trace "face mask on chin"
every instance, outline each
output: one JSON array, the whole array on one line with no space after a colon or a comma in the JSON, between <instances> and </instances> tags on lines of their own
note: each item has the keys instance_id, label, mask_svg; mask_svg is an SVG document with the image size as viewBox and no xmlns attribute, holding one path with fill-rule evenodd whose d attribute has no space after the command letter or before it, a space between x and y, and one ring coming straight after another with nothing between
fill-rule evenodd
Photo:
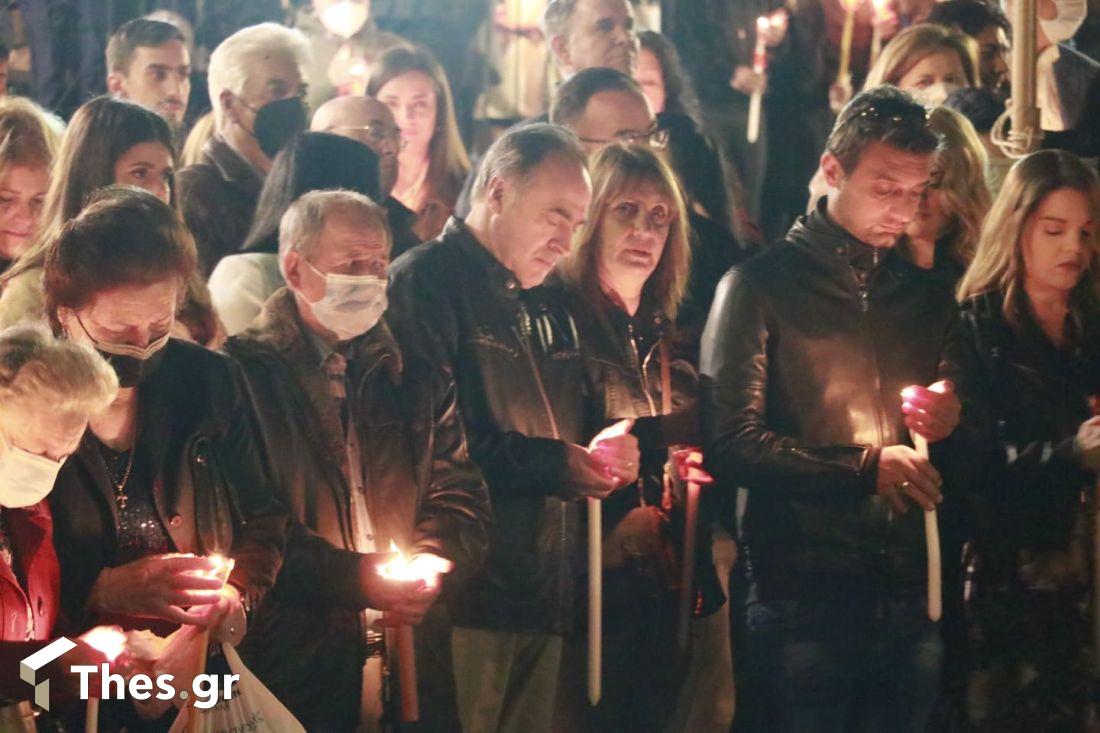
<instances>
[{"instance_id":1,"label":"face mask on chin","mask_svg":"<svg viewBox=\"0 0 1100 733\"><path fill-rule=\"evenodd\" d=\"M3 452L0 456L0 506L8 508L22 508L32 506L40 502L49 494L64 463L30 453L13 445L7 440L0 438L0 448Z\"/></svg>"},{"instance_id":2,"label":"face mask on chin","mask_svg":"<svg viewBox=\"0 0 1100 733\"><path fill-rule=\"evenodd\" d=\"M386 290L387 279L373 275L345 275L319 272L313 265L303 258L303 262L319 276L325 280L325 294L319 301L309 303L313 315L324 328L336 335L338 341L346 341L357 337L371 330L380 320L388 305Z\"/></svg>"}]
</instances>

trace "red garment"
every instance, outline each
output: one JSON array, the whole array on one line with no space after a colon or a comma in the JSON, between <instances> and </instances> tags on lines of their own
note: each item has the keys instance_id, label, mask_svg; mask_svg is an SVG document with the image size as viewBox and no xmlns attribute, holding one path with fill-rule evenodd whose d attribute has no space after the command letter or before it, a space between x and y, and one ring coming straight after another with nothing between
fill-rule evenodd
<instances>
[{"instance_id":1,"label":"red garment","mask_svg":"<svg viewBox=\"0 0 1100 733\"><path fill-rule=\"evenodd\" d=\"M59 564L53 543L53 523L48 504L43 501L33 506L22 509L3 508L5 529L13 552L15 568L0 561L0 697L12 700L29 699L33 689L19 678L19 661L43 646L52 637L58 614L60 582ZM27 640L28 622L27 604L34 616L33 642Z\"/></svg>"}]
</instances>

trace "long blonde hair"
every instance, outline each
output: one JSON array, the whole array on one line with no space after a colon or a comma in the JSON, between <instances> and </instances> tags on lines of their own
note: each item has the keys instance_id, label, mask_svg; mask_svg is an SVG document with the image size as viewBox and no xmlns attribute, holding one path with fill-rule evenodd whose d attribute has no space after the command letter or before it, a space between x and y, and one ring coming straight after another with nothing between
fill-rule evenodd
<instances>
[{"instance_id":1,"label":"long blonde hair","mask_svg":"<svg viewBox=\"0 0 1100 733\"><path fill-rule=\"evenodd\" d=\"M893 38L884 48L869 72L864 83L864 90L883 84L897 85L899 80L922 59L933 54L953 52L958 55L969 86L977 87L981 85L978 73L978 49L975 41L957 30L930 23L922 23L906 29Z\"/></svg>"},{"instance_id":2,"label":"long blonde hair","mask_svg":"<svg viewBox=\"0 0 1100 733\"><path fill-rule=\"evenodd\" d=\"M674 216L661 257L645 286L668 321L675 318L686 290L690 269L689 226L684 194L676 177L666 162L647 146L616 143L603 148L590 163L593 186L593 194L585 224L574 238L570 254L563 263L563 274L566 280L579 289L592 304L602 302L596 264L600 245L599 237L602 221L613 199L625 192L636 190L644 183L652 183L671 200Z\"/></svg>"},{"instance_id":3,"label":"long blonde hair","mask_svg":"<svg viewBox=\"0 0 1100 733\"><path fill-rule=\"evenodd\" d=\"M939 174L936 186L939 191L941 206L949 218L948 230L941 237L948 241L948 255L965 267L972 259L977 246L983 221L991 205L991 198L985 180L985 169L988 157L983 144L972 124L964 116L952 109L940 106L929 114L930 127L940 140L940 147L937 153L934 168Z\"/></svg>"},{"instance_id":4,"label":"long blonde hair","mask_svg":"<svg viewBox=\"0 0 1100 733\"><path fill-rule=\"evenodd\" d=\"M1027 222L1051 193L1064 189L1077 190L1087 198L1092 218L1100 221L1100 181L1095 172L1073 154L1062 150L1044 150L1032 154L1016 163L1010 171L985 221L974 260L958 287L957 297L961 301L986 292L997 290L1004 294L1003 314L1010 323L1019 324L1028 310L1027 296L1024 289L1025 269L1022 251L1023 235ZM1078 295L1097 294L1100 278L1100 231L1094 229L1089 244L1090 253L1087 271L1078 287Z\"/></svg>"}]
</instances>

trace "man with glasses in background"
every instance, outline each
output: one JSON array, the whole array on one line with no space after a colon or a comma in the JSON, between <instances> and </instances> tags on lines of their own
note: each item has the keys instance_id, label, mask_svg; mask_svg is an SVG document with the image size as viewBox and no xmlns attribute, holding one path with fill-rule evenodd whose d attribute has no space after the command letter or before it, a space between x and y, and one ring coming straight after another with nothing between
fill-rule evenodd
<instances>
[{"instance_id":1,"label":"man with glasses in background","mask_svg":"<svg viewBox=\"0 0 1100 733\"><path fill-rule=\"evenodd\" d=\"M312 118L310 131L332 133L353 139L370 147L378 155L380 171L380 192L386 198L379 202L385 207L393 241L391 259L395 259L421 242L411 227L416 215L390 194L397 180L398 154L406 145L390 109L384 104L369 96L350 95L332 99L319 107Z\"/></svg>"}]
</instances>

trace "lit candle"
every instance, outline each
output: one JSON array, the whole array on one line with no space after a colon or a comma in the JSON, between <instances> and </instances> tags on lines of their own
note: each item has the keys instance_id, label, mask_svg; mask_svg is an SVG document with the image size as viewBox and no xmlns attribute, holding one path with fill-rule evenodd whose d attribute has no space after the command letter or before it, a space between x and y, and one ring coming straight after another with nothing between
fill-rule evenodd
<instances>
[{"instance_id":1,"label":"lit candle","mask_svg":"<svg viewBox=\"0 0 1100 733\"><path fill-rule=\"evenodd\" d=\"M690 637L690 626L695 604L694 583L694 569L699 500L701 488L699 483L688 481L687 486L685 527L683 557L680 586L681 585L678 638L680 648L686 651ZM702 454L694 452L689 455L689 462L697 463L702 461Z\"/></svg>"},{"instance_id":2,"label":"lit candle","mask_svg":"<svg viewBox=\"0 0 1100 733\"><path fill-rule=\"evenodd\" d=\"M103 654L109 663L113 663L122 653L126 647L126 637L119 626L100 626L92 629L80 637L82 641ZM96 733L98 729L99 706L100 700L96 697L90 697L87 703L85 729L85 733Z\"/></svg>"},{"instance_id":3,"label":"lit candle","mask_svg":"<svg viewBox=\"0 0 1100 733\"><path fill-rule=\"evenodd\" d=\"M590 704L594 706L598 703L602 695L601 683L602 673L602 505L599 499L587 498L588 518L588 566L589 578L587 695ZM599 432L591 441L588 448L589 452L597 451L601 442L626 435L633 428L634 420L629 418L620 420Z\"/></svg>"},{"instance_id":4,"label":"lit candle","mask_svg":"<svg viewBox=\"0 0 1100 733\"><path fill-rule=\"evenodd\" d=\"M234 567L236 560L216 554L207 557L214 567L202 575L206 577L220 579L224 585ZM196 642L197 646L196 664L192 678L204 673L207 660L210 634L210 630L207 628L200 631ZM187 702L187 710L186 733L198 733L201 717L194 705L197 696L191 696Z\"/></svg>"},{"instance_id":5,"label":"lit candle","mask_svg":"<svg viewBox=\"0 0 1100 733\"><path fill-rule=\"evenodd\" d=\"M771 22L767 16L760 16L756 20L757 29L752 68L755 75L762 75L766 72L767 62L767 50L765 33L770 29ZM759 89L751 94L747 130L747 141L754 144L759 136L759 132L762 102L762 93Z\"/></svg>"},{"instance_id":6,"label":"lit candle","mask_svg":"<svg viewBox=\"0 0 1100 733\"><path fill-rule=\"evenodd\" d=\"M836 83L842 85L849 84L851 48L854 28L855 12L860 0L840 0L846 11L845 22L842 35L840 51L840 58Z\"/></svg>"},{"instance_id":7,"label":"lit candle","mask_svg":"<svg viewBox=\"0 0 1100 733\"><path fill-rule=\"evenodd\" d=\"M942 615L942 563L937 511L934 509L924 512L924 520L927 554L927 594L928 616L933 621L938 621ZM911 430L910 435L916 450L925 459L929 459L929 450L927 438ZM943 385L938 382L930 387L930 391L943 392ZM907 388L901 393L905 399L913 394L912 388Z\"/></svg>"},{"instance_id":8,"label":"lit candle","mask_svg":"<svg viewBox=\"0 0 1100 733\"><path fill-rule=\"evenodd\" d=\"M419 707L413 627L403 623L395 628L401 695L401 710L402 722L414 723L419 721ZM379 574L388 580L404 582L422 580L430 586L434 586L439 580L440 575L449 571L453 565L448 561L433 555L419 555L409 560L397 547L391 539L390 551L395 555L394 559L378 568Z\"/></svg>"},{"instance_id":9,"label":"lit candle","mask_svg":"<svg viewBox=\"0 0 1100 733\"><path fill-rule=\"evenodd\" d=\"M889 0L872 0L873 14L872 30L871 65L875 63L881 52L882 44L882 25L889 17Z\"/></svg>"}]
</instances>

